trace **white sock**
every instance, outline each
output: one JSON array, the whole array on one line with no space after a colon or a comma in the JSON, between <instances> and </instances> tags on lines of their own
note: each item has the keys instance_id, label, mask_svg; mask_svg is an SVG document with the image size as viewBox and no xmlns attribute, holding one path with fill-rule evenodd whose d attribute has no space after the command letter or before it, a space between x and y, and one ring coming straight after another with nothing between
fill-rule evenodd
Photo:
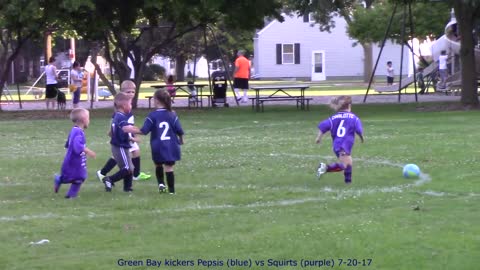
<instances>
[{"instance_id":1,"label":"white sock","mask_svg":"<svg viewBox=\"0 0 480 270\"><path fill-rule=\"evenodd\" d=\"M240 93L238 88L234 88L235 94L237 99L241 98Z\"/></svg>"}]
</instances>

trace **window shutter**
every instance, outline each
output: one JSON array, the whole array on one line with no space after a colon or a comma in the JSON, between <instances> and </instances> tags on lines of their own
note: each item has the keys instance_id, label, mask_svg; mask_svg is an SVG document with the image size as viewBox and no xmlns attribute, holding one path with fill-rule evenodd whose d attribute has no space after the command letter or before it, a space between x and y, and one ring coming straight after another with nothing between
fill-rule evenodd
<instances>
[{"instance_id":1,"label":"window shutter","mask_svg":"<svg viewBox=\"0 0 480 270\"><path fill-rule=\"evenodd\" d=\"M309 13L307 13L303 15L303 22L309 22Z\"/></svg>"},{"instance_id":2,"label":"window shutter","mask_svg":"<svg viewBox=\"0 0 480 270\"><path fill-rule=\"evenodd\" d=\"M276 44L276 64L282 64L282 44Z\"/></svg>"},{"instance_id":3,"label":"window shutter","mask_svg":"<svg viewBox=\"0 0 480 270\"><path fill-rule=\"evenodd\" d=\"M296 64L300 64L300 45L299 43L295 43L294 46L294 63Z\"/></svg>"}]
</instances>

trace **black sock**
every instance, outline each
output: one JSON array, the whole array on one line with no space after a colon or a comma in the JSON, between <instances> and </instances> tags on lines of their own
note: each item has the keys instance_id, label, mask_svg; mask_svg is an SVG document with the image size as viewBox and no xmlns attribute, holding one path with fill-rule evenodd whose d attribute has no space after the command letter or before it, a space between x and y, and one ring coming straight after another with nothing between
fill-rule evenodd
<instances>
[{"instance_id":1,"label":"black sock","mask_svg":"<svg viewBox=\"0 0 480 270\"><path fill-rule=\"evenodd\" d=\"M124 168L119 171L111 176L107 177L109 178L111 183L114 183L119 181L125 178L130 172L126 169Z\"/></svg>"},{"instance_id":2,"label":"black sock","mask_svg":"<svg viewBox=\"0 0 480 270\"><path fill-rule=\"evenodd\" d=\"M127 192L130 191L132 191L132 175L133 174L129 173L124 177L124 185L123 190Z\"/></svg>"},{"instance_id":3,"label":"black sock","mask_svg":"<svg viewBox=\"0 0 480 270\"><path fill-rule=\"evenodd\" d=\"M161 165L157 165L156 168L156 176L158 184L164 184L164 173L163 166Z\"/></svg>"},{"instance_id":4,"label":"black sock","mask_svg":"<svg viewBox=\"0 0 480 270\"><path fill-rule=\"evenodd\" d=\"M166 172L166 177L167 181L168 189L170 193L175 193L174 180L174 172L172 171L170 172Z\"/></svg>"},{"instance_id":5,"label":"black sock","mask_svg":"<svg viewBox=\"0 0 480 270\"><path fill-rule=\"evenodd\" d=\"M136 158L132 158L132 162L134 167L133 175L134 177L138 177L140 173L140 157L134 157Z\"/></svg>"},{"instance_id":6,"label":"black sock","mask_svg":"<svg viewBox=\"0 0 480 270\"><path fill-rule=\"evenodd\" d=\"M117 162L111 157L106 163L102 169L101 170L101 174L104 175L108 174L117 164Z\"/></svg>"}]
</instances>

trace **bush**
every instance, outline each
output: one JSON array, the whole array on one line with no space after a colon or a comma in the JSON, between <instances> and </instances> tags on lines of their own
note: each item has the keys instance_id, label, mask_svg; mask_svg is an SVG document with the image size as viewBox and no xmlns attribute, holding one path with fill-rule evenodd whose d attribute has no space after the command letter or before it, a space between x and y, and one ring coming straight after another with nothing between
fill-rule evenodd
<instances>
[{"instance_id":1,"label":"bush","mask_svg":"<svg viewBox=\"0 0 480 270\"><path fill-rule=\"evenodd\" d=\"M147 66L146 66L142 79L146 81L154 81L159 80L159 79L164 77L165 72L165 68L157 64L152 64Z\"/></svg>"}]
</instances>

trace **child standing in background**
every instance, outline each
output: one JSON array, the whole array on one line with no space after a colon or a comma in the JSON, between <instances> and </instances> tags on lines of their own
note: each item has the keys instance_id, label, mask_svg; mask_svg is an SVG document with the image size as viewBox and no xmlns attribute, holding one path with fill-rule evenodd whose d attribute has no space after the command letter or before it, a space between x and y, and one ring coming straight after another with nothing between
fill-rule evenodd
<instances>
[{"instance_id":1,"label":"child standing in background","mask_svg":"<svg viewBox=\"0 0 480 270\"><path fill-rule=\"evenodd\" d=\"M167 190L164 181L164 170L167 182L169 194L175 194L175 185L174 168L175 162L181 159L181 152L180 145L183 144L183 137L184 133L177 115L172 111L171 104L171 98L168 92L161 90L157 90L154 94L154 101L157 109L149 114L146 119L142 128L131 126L126 126L122 129L126 132L137 134L146 134L151 133L150 140L153 161L156 167L156 174L159 192L166 192Z\"/></svg>"},{"instance_id":2,"label":"child standing in background","mask_svg":"<svg viewBox=\"0 0 480 270\"><path fill-rule=\"evenodd\" d=\"M176 92L174 84L174 77L171 75L169 75L166 81L166 88L167 92L171 95L170 96L173 104L173 100L176 94Z\"/></svg>"},{"instance_id":3,"label":"child standing in background","mask_svg":"<svg viewBox=\"0 0 480 270\"><path fill-rule=\"evenodd\" d=\"M389 61L387 63L387 85L392 85L394 81L394 69L392 65L392 63L393 62Z\"/></svg>"},{"instance_id":4,"label":"child standing in background","mask_svg":"<svg viewBox=\"0 0 480 270\"><path fill-rule=\"evenodd\" d=\"M116 110L112 120L110 133L111 135L111 142L110 140L112 154L120 170L116 173L110 176L105 176L102 181L104 183L106 192L111 192L112 184L123 179L124 183L123 189L125 192L129 192L133 191L132 186L133 165L129 150L131 147L129 134L122 130L123 127L129 125L128 120L130 118L131 106L131 99L127 94L120 92L114 97L114 103Z\"/></svg>"},{"instance_id":5,"label":"child standing in background","mask_svg":"<svg viewBox=\"0 0 480 270\"><path fill-rule=\"evenodd\" d=\"M87 178L87 167L86 162L88 157L96 158L96 153L86 147L86 138L84 132L84 130L88 128L89 122L89 111L82 108L74 108L70 114L70 118L74 124L74 125L69 134L65 147L67 149L61 170L61 175L55 175L54 180L54 192L58 194L61 184L71 183L70 188L66 194L65 198L74 198L78 196L78 193L82 184Z\"/></svg>"},{"instance_id":6,"label":"child standing in background","mask_svg":"<svg viewBox=\"0 0 480 270\"><path fill-rule=\"evenodd\" d=\"M344 171L344 180L346 184L350 184L352 180L352 169L353 163L351 153L355 140L355 134L358 134L363 144L363 129L361 121L356 115L351 112L351 108L352 100L350 96L341 96L332 99L329 106L337 112L327 119L318 124L319 132L316 139L316 143L320 144L325 133L330 132L332 137L333 151L339 160L340 162L329 164L320 163L317 170L317 177L318 177L327 172L337 172Z\"/></svg>"}]
</instances>

